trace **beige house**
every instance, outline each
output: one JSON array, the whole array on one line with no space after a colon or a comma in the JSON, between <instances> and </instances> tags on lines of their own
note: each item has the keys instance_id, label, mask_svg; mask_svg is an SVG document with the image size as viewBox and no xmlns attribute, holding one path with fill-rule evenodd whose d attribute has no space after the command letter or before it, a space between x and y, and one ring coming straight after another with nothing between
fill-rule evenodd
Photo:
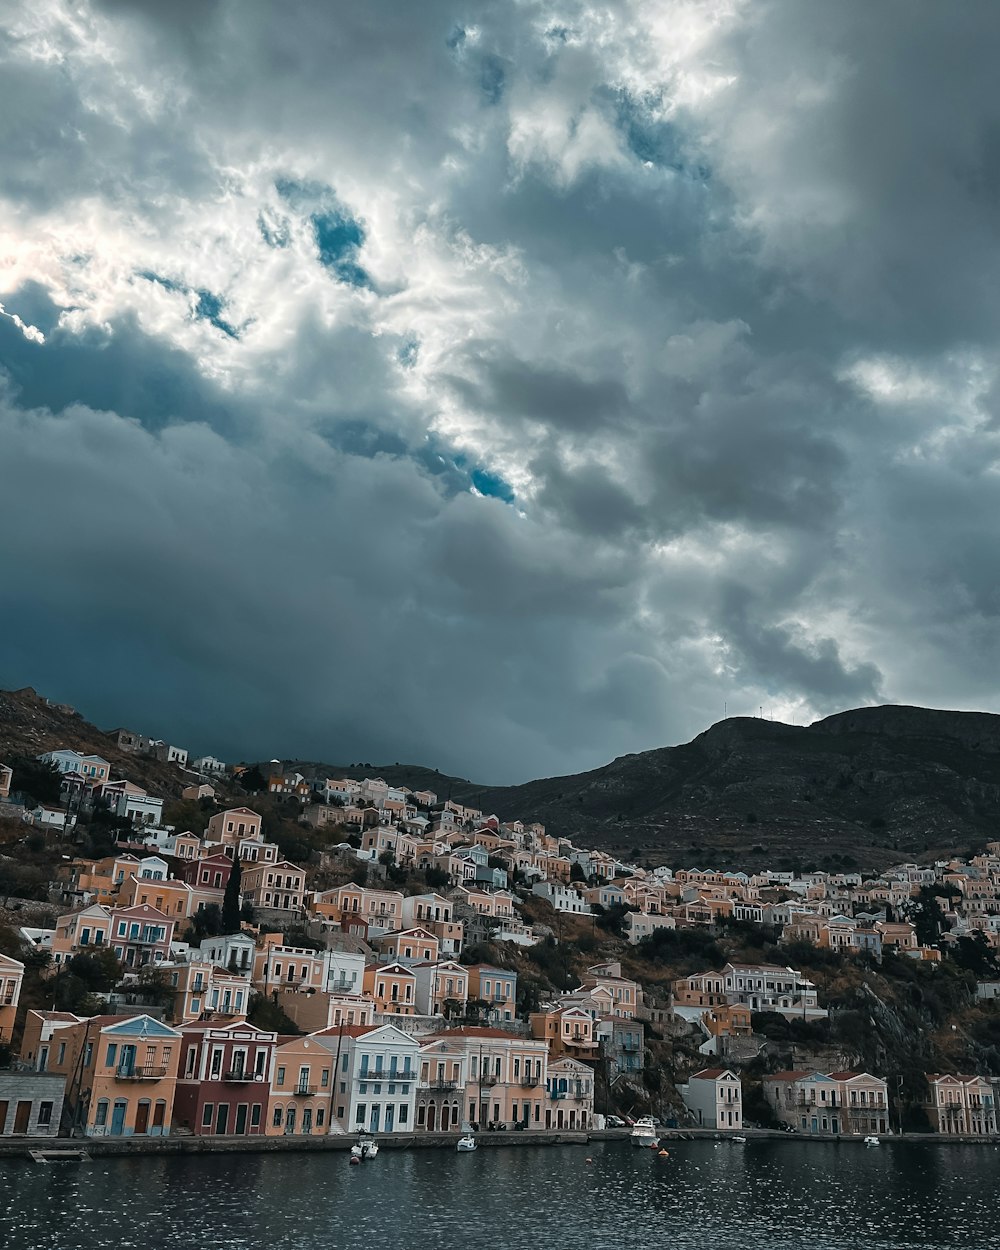
<instances>
[{"instance_id":1,"label":"beige house","mask_svg":"<svg viewBox=\"0 0 1000 1250\"><path fill-rule=\"evenodd\" d=\"M989 1080L983 1077L945 1074L927 1074L929 1093L927 1107L928 1115L936 1132L951 1136L968 1136L991 1135L997 1133L997 1119L994 1090Z\"/></svg>"}]
</instances>

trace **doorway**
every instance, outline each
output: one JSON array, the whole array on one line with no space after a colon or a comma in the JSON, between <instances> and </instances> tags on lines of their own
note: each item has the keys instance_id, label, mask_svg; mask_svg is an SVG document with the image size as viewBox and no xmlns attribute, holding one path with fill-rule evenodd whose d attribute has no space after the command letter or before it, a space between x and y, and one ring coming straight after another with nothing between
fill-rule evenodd
<instances>
[{"instance_id":1,"label":"doorway","mask_svg":"<svg viewBox=\"0 0 1000 1250\"><path fill-rule=\"evenodd\" d=\"M217 1111L215 1131L217 1135L223 1135L228 1132L229 1114L229 1104L219 1103Z\"/></svg>"},{"instance_id":2,"label":"doorway","mask_svg":"<svg viewBox=\"0 0 1000 1250\"><path fill-rule=\"evenodd\" d=\"M150 1105L147 1100L141 1100L138 1105L136 1114L135 1131L135 1135L143 1135L147 1132L149 1120Z\"/></svg>"},{"instance_id":3,"label":"doorway","mask_svg":"<svg viewBox=\"0 0 1000 1250\"><path fill-rule=\"evenodd\" d=\"M117 1100L113 1107L111 1127L111 1135L116 1136L122 1135L124 1131L127 1108L127 1101L123 1100Z\"/></svg>"},{"instance_id":4,"label":"doorway","mask_svg":"<svg viewBox=\"0 0 1000 1250\"><path fill-rule=\"evenodd\" d=\"M240 1136L246 1133L248 1109L247 1104L239 1104L236 1109L235 1125L234 1132Z\"/></svg>"},{"instance_id":5,"label":"doorway","mask_svg":"<svg viewBox=\"0 0 1000 1250\"><path fill-rule=\"evenodd\" d=\"M16 1106L13 1134L17 1135L25 1135L29 1132L32 1104L31 1100L19 1101Z\"/></svg>"}]
</instances>

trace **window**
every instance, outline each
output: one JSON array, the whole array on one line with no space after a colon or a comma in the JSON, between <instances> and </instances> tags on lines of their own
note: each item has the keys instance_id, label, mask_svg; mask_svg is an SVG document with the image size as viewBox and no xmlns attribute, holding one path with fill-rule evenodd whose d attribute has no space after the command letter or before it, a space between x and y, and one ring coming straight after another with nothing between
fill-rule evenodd
<instances>
[{"instance_id":1,"label":"window","mask_svg":"<svg viewBox=\"0 0 1000 1250\"><path fill-rule=\"evenodd\" d=\"M356 1110L356 1122L361 1123L365 1122L367 1108L366 1104L358 1103Z\"/></svg>"},{"instance_id":2,"label":"window","mask_svg":"<svg viewBox=\"0 0 1000 1250\"><path fill-rule=\"evenodd\" d=\"M280 1127L282 1124L282 1106L275 1105L273 1113L272 1126L275 1127Z\"/></svg>"},{"instance_id":3,"label":"window","mask_svg":"<svg viewBox=\"0 0 1000 1250\"><path fill-rule=\"evenodd\" d=\"M321 1087L326 1088L329 1086L330 1070L325 1068L321 1070Z\"/></svg>"},{"instance_id":4,"label":"window","mask_svg":"<svg viewBox=\"0 0 1000 1250\"><path fill-rule=\"evenodd\" d=\"M211 1128L214 1116L214 1104L210 1103L205 1103L203 1110L202 1127Z\"/></svg>"},{"instance_id":5,"label":"window","mask_svg":"<svg viewBox=\"0 0 1000 1250\"><path fill-rule=\"evenodd\" d=\"M285 1074L286 1070L284 1066L280 1066L277 1068L276 1079L276 1083L279 1085L283 1085L285 1081Z\"/></svg>"},{"instance_id":6,"label":"window","mask_svg":"<svg viewBox=\"0 0 1000 1250\"><path fill-rule=\"evenodd\" d=\"M107 1050L106 1061L106 1065L110 1067L114 1065L117 1057L117 1044L109 1044Z\"/></svg>"},{"instance_id":7,"label":"window","mask_svg":"<svg viewBox=\"0 0 1000 1250\"><path fill-rule=\"evenodd\" d=\"M46 1127L50 1126L52 1118L53 1104L51 1101L45 1101L39 1104L37 1123L38 1127Z\"/></svg>"},{"instance_id":8,"label":"window","mask_svg":"<svg viewBox=\"0 0 1000 1250\"><path fill-rule=\"evenodd\" d=\"M107 1122L108 1102L106 1099L102 1099L97 1104L95 1116L95 1125L101 1127L105 1126Z\"/></svg>"},{"instance_id":9,"label":"window","mask_svg":"<svg viewBox=\"0 0 1000 1250\"><path fill-rule=\"evenodd\" d=\"M83 1059L83 1066L88 1068L91 1064L93 1059L93 1042L88 1041L85 1045Z\"/></svg>"},{"instance_id":10,"label":"window","mask_svg":"<svg viewBox=\"0 0 1000 1250\"><path fill-rule=\"evenodd\" d=\"M252 1129L260 1126L261 1120L262 1108L262 1104L253 1104L251 1108L251 1116L250 1121Z\"/></svg>"},{"instance_id":11,"label":"window","mask_svg":"<svg viewBox=\"0 0 1000 1250\"><path fill-rule=\"evenodd\" d=\"M408 1123L408 1105L404 1104L400 1104L398 1111L398 1117L397 1122L401 1125Z\"/></svg>"}]
</instances>

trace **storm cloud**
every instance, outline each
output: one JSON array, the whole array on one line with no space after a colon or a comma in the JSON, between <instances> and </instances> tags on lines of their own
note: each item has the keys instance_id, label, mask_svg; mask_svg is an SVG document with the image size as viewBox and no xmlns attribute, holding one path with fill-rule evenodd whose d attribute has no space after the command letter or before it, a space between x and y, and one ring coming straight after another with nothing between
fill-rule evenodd
<instances>
[{"instance_id":1,"label":"storm cloud","mask_svg":"<svg viewBox=\"0 0 1000 1250\"><path fill-rule=\"evenodd\" d=\"M421 1L332 7L318 0L154 4L153 0L34 0L5 8L0 45L0 685L32 684L108 725L122 723L220 756L411 760L496 783L594 766L618 754L687 739L727 712L803 720L862 703L896 701L1000 711L1000 280L1000 97L994 87L1000 24L993 2L801 5L790 0Z\"/></svg>"}]
</instances>

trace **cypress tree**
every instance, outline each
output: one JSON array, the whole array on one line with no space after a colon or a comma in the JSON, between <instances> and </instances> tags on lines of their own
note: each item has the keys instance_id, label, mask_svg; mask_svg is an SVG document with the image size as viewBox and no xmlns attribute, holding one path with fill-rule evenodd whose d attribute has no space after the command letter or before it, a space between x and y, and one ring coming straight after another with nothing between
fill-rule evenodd
<instances>
[{"instance_id":1,"label":"cypress tree","mask_svg":"<svg viewBox=\"0 0 1000 1250\"><path fill-rule=\"evenodd\" d=\"M234 848L236 852L232 869L228 879L224 894L222 909L222 933L227 934L239 933L241 929L241 881L242 875L241 866L238 854L238 848Z\"/></svg>"}]
</instances>

